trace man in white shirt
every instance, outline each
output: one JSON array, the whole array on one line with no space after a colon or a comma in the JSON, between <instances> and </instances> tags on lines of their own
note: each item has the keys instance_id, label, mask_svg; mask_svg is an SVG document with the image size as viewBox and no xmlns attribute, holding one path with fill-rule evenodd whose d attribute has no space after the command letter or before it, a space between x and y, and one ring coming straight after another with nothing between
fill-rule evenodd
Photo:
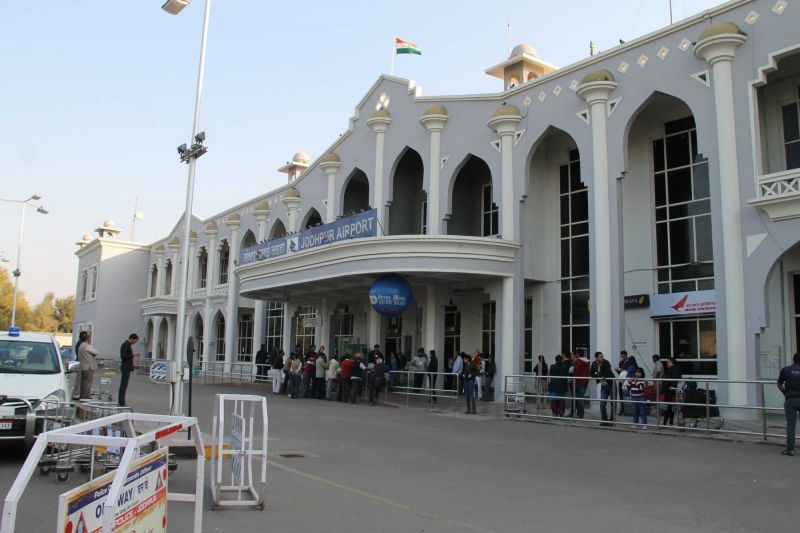
<instances>
[{"instance_id":1,"label":"man in white shirt","mask_svg":"<svg viewBox=\"0 0 800 533\"><path fill-rule=\"evenodd\" d=\"M81 367L81 380L80 399L91 399L91 390L95 372L98 368L96 358L100 353L90 345L91 337L89 334L86 340L80 344L77 355L77 359L80 363Z\"/></svg>"},{"instance_id":2,"label":"man in white shirt","mask_svg":"<svg viewBox=\"0 0 800 533\"><path fill-rule=\"evenodd\" d=\"M464 367L464 361L461 354L456 354L455 359L453 366L452 372L456 377L457 382L458 386L458 393L459 395L463 394L463 383L461 377Z\"/></svg>"}]
</instances>

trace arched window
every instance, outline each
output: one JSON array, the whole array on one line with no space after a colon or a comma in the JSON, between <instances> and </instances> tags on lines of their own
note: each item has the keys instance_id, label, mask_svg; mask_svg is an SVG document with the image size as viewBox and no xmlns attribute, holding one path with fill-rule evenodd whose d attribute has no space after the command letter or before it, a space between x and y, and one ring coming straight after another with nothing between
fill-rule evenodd
<instances>
[{"instance_id":1,"label":"arched window","mask_svg":"<svg viewBox=\"0 0 800 533\"><path fill-rule=\"evenodd\" d=\"M315 208L311 208L307 214L302 225L302 229L305 229L317 226L322 225L323 221L319 213Z\"/></svg>"},{"instance_id":2,"label":"arched window","mask_svg":"<svg viewBox=\"0 0 800 533\"><path fill-rule=\"evenodd\" d=\"M451 212L447 227L449 235L489 236L498 235L499 210L497 206L492 200L492 182L490 169L484 161L476 156L470 155L462 165L455 179L452 190Z\"/></svg>"},{"instance_id":3,"label":"arched window","mask_svg":"<svg viewBox=\"0 0 800 533\"><path fill-rule=\"evenodd\" d=\"M342 216L348 216L366 210L370 208L370 194L368 178L364 172L356 168L348 179L343 198Z\"/></svg>"},{"instance_id":4,"label":"arched window","mask_svg":"<svg viewBox=\"0 0 800 533\"><path fill-rule=\"evenodd\" d=\"M426 233L427 227L427 206L426 195L423 189L423 160L415 150L407 148L397 162L393 175L392 192L392 201L389 211L389 235L409 235Z\"/></svg>"},{"instance_id":5,"label":"arched window","mask_svg":"<svg viewBox=\"0 0 800 533\"><path fill-rule=\"evenodd\" d=\"M284 224L281 220L277 220L274 225L271 231L269 239L274 239L286 236L287 232Z\"/></svg>"}]
</instances>

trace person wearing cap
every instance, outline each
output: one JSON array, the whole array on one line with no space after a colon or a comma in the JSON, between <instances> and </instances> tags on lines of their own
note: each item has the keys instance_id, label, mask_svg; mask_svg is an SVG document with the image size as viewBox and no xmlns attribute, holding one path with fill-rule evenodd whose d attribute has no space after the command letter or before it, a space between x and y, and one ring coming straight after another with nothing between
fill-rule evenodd
<instances>
[{"instance_id":1,"label":"person wearing cap","mask_svg":"<svg viewBox=\"0 0 800 533\"><path fill-rule=\"evenodd\" d=\"M800 352L794 354L793 359L793 364L785 367L781 370L777 384L778 388L785 397L784 408L786 420L786 448L781 454L788 456L794 456L796 426L798 415L800 415Z\"/></svg>"},{"instance_id":2,"label":"person wearing cap","mask_svg":"<svg viewBox=\"0 0 800 533\"><path fill-rule=\"evenodd\" d=\"M121 377L118 398L118 404L121 408L126 406L126 393L131 373L134 369L134 354L131 347L138 342L138 334L132 333L122 344L120 348L120 355L121 365L120 363Z\"/></svg>"}]
</instances>

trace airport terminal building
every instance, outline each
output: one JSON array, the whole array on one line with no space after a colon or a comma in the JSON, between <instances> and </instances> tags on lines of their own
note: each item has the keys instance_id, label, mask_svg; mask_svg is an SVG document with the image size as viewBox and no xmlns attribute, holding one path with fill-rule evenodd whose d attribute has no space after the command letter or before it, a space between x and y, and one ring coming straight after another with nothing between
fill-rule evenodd
<instances>
[{"instance_id":1,"label":"airport terminal building","mask_svg":"<svg viewBox=\"0 0 800 533\"><path fill-rule=\"evenodd\" d=\"M80 241L75 330L92 327L99 348L114 352L129 330L139 331L150 358L169 357L176 344L177 278L183 223L191 224L186 336L193 336L201 358L229 365L251 361L262 342L289 350L296 345L323 344L342 355L358 346L380 344L384 353L435 349L442 363L459 351L496 354L500 393L503 376L532 372L537 355L579 350L615 355L624 348L648 368L652 353L678 358L685 376L726 380L774 379L800 342L800 36L800 0L732 1L714 9L560 69L541 59L530 45L515 46L507 59L485 71L498 79L498 93L427 97L412 81L381 75L357 105L346 131L316 159L299 152L280 170L289 176L286 185L204 219L180 220L167 238L145 245L119 240L110 221ZM373 281L390 272L402 276L413 288L413 301L401 316L385 317L372 310L368 294ZM756 404L756 387L720 383L721 402ZM104 277L117 277L117 268L133 273L134 284L103 286ZM125 325L101 310L111 305L129 308Z\"/></svg>"}]
</instances>

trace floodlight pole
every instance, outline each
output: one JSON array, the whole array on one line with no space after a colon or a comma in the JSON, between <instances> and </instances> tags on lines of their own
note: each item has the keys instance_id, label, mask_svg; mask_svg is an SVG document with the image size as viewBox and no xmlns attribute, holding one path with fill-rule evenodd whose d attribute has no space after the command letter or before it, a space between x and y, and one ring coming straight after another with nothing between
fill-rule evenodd
<instances>
[{"instance_id":1,"label":"floodlight pole","mask_svg":"<svg viewBox=\"0 0 800 533\"><path fill-rule=\"evenodd\" d=\"M182 260L180 267L177 308L176 333L177 342L173 343L175 347L173 358L174 364L180 369L176 372L177 378L171 385L172 388L170 414L175 415L183 412L182 398L183 392L183 380L182 373L185 345L184 341L186 320L185 321L189 265L189 247L196 163L197 158L205 153L205 149L192 151L188 158L188 177L183 229L183 236L181 240L181 250ZM204 12L194 113L192 135L192 142L196 141L195 137L199 132L199 126L205 63L207 38L211 0L206 0Z\"/></svg>"}]
</instances>

